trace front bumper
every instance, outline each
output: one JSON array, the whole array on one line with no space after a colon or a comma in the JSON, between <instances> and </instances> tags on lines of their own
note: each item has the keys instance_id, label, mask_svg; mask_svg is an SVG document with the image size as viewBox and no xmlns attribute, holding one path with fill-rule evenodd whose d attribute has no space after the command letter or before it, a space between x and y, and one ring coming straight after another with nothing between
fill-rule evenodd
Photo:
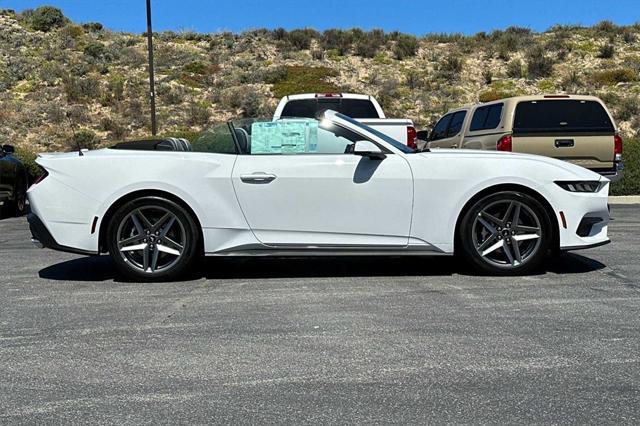
<instances>
[{"instance_id":1,"label":"front bumper","mask_svg":"<svg viewBox=\"0 0 640 426\"><path fill-rule=\"evenodd\" d=\"M88 251L60 245L54 238L44 224L37 215L33 213L28 213L27 218L32 236L32 243L39 248L49 248L54 250L83 255L97 255L97 252Z\"/></svg>"}]
</instances>

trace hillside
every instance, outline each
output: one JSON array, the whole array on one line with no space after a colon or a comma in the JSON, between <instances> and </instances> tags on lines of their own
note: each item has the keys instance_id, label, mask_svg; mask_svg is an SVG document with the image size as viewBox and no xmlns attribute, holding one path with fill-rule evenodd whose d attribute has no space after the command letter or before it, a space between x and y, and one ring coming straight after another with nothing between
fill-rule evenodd
<instances>
[{"instance_id":1,"label":"hillside","mask_svg":"<svg viewBox=\"0 0 640 426\"><path fill-rule=\"evenodd\" d=\"M320 33L313 30L255 30L240 34L222 33L207 34L162 32L155 36L159 133L193 135L211 124L238 116L268 116L273 112L279 96L291 92L340 90L373 94L380 100L389 116L412 118L421 128L430 125L443 112L458 105L517 94L568 92L599 95L611 107L625 137L637 137L640 124L640 25L621 27L604 22L590 28L558 26L539 34L519 27L471 36L434 34L419 38L397 33L330 30ZM83 145L92 147L126 138L149 136L146 43L144 35L109 31L97 23L79 25L59 16L30 11L19 15L5 9L0 16L0 143L13 143L24 151L66 149L73 145L72 125L77 129L76 137Z\"/></svg>"}]
</instances>

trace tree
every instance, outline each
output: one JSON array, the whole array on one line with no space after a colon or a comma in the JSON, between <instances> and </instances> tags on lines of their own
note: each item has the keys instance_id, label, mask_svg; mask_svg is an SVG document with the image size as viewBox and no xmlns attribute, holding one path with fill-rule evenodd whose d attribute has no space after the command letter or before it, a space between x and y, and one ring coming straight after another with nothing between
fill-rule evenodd
<instances>
[{"instance_id":1,"label":"tree","mask_svg":"<svg viewBox=\"0 0 640 426\"><path fill-rule=\"evenodd\" d=\"M42 6L35 9L30 15L30 24L33 29L41 31L47 32L55 28L62 27L67 23L67 19L60 9L50 6Z\"/></svg>"}]
</instances>

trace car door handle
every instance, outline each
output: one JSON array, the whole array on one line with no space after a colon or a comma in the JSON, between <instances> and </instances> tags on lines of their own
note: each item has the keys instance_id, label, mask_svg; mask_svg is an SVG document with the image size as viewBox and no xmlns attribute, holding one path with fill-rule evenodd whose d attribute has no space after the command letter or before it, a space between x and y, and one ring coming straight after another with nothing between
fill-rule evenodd
<instances>
[{"instance_id":1,"label":"car door handle","mask_svg":"<svg viewBox=\"0 0 640 426\"><path fill-rule=\"evenodd\" d=\"M573 139L559 139L555 140L555 146L556 148L563 147L573 147L575 144Z\"/></svg>"},{"instance_id":2,"label":"car door handle","mask_svg":"<svg viewBox=\"0 0 640 426\"><path fill-rule=\"evenodd\" d=\"M258 184L267 184L271 182L276 179L277 175L260 172L255 172L257 173L241 175L240 177L241 181L245 183Z\"/></svg>"}]
</instances>

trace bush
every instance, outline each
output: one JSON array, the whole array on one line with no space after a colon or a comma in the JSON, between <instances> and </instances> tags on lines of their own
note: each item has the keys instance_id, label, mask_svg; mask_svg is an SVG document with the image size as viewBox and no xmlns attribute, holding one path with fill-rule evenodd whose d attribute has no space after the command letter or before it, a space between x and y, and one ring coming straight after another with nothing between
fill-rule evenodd
<instances>
[{"instance_id":1,"label":"bush","mask_svg":"<svg viewBox=\"0 0 640 426\"><path fill-rule=\"evenodd\" d=\"M101 23L93 22L88 22L90 23L86 23L82 24L82 28L83 28L88 31L93 32L99 32L103 30L103 26Z\"/></svg>"},{"instance_id":2,"label":"bush","mask_svg":"<svg viewBox=\"0 0 640 426\"><path fill-rule=\"evenodd\" d=\"M99 141L96 136L94 132L88 129L80 129L73 134L71 138L67 141L67 145L70 150L77 150L78 148L85 149L95 149L98 145Z\"/></svg>"},{"instance_id":3,"label":"bush","mask_svg":"<svg viewBox=\"0 0 640 426\"><path fill-rule=\"evenodd\" d=\"M50 6L42 6L37 8L30 14L29 21L30 26L35 30L47 32L52 30L52 29L64 26L69 21L65 17L60 9Z\"/></svg>"},{"instance_id":4,"label":"bush","mask_svg":"<svg viewBox=\"0 0 640 426\"><path fill-rule=\"evenodd\" d=\"M202 126L207 124L210 117L209 105L205 102L192 102L189 106L187 113L187 124L194 126Z\"/></svg>"},{"instance_id":5,"label":"bush","mask_svg":"<svg viewBox=\"0 0 640 426\"><path fill-rule=\"evenodd\" d=\"M411 35L401 34L398 38L395 45L393 49L394 54L396 59L403 60L409 57L415 56L419 47L419 43L416 37Z\"/></svg>"},{"instance_id":6,"label":"bush","mask_svg":"<svg viewBox=\"0 0 640 426\"><path fill-rule=\"evenodd\" d=\"M490 102L496 100L507 98L512 96L511 92L507 92L493 88L481 93L479 96L479 102Z\"/></svg>"},{"instance_id":7,"label":"bush","mask_svg":"<svg viewBox=\"0 0 640 426\"><path fill-rule=\"evenodd\" d=\"M315 38L319 38L320 36L318 32L312 29L297 29L288 33L285 39L294 49L299 50L307 50L310 48L312 40Z\"/></svg>"},{"instance_id":8,"label":"bush","mask_svg":"<svg viewBox=\"0 0 640 426\"><path fill-rule=\"evenodd\" d=\"M267 79L267 83L273 84L272 93L278 98L297 93L319 93L340 92L341 88L327 81L327 78L339 75L335 70L325 67L293 66L286 66L272 75L272 79Z\"/></svg>"},{"instance_id":9,"label":"bush","mask_svg":"<svg viewBox=\"0 0 640 426\"><path fill-rule=\"evenodd\" d=\"M616 109L616 118L622 120L626 121L632 119L640 114L640 101L634 96L622 99Z\"/></svg>"},{"instance_id":10,"label":"bush","mask_svg":"<svg viewBox=\"0 0 640 426\"><path fill-rule=\"evenodd\" d=\"M101 59L105 56L106 52L106 48L102 43L98 42L92 41L84 48L83 52L85 55L94 59Z\"/></svg>"},{"instance_id":11,"label":"bush","mask_svg":"<svg viewBox=\"0 0 640 426\"><path fill-rule=\"evenodd\" d=\"M617 68L619 69L608 70L594 73L591 78L592 82L598 85L614 85L618 83L625 82L631 82L637 80L637 74L633 70L626 68Z\"/></svg>"},{"instance_id":12,"label":"bush","mask_svg":"<svg viewBox=\"0 0 640 426\"><path fill-rule=\"evenodd\" d=\"M454 80L458 77L462 70L464 61L459 55L455 54L450 54L439 64L438 69L440 76L448 80Z\"/></svg>"},{"instance_id":13,"label":"bush","mask_svg":"<svg viewBox=\"0 0 640 426\"><path fill-rule=\"evenodd\" d=\"M508 63L506 72L508 77L513 78L521 78L525 77L525 72L524 65L521 60L515 59Z\"/></svg>"},{"instance_id":14,"label":"bush","mask_svg":"<svg viewBox=\"0 0 640 426\"><path fill-rule=\"evenodd\" d=\"M544 49L540 46L536 46L527 52L527 74L529 78L542 78L551 76L553 73L553 69L554 61L545 55Z\"/></svg>"},{"instance_id":15,"label":"bush","mask_svg":"<svg viewBox=\"0 0 640 426\"><path fill-rule=\"evenodd\" d=\"M624 141L624 151L623 158L625 167L624 176L621 180L612 184L610 190L611 195L636 195L640 194L640 139L630 139Z\"/></svg>"},{"instance_id":16,"label":"bush","mask_svg":"<svg viewBox=\"0 0 640 426\"><path fill-rule=\"evenodd\" d=\"M321 39L321 44L325 50L334 50L338 52L340 56L346 55L350 50L353 42L353 38L351 33L343 30L337 29L329 29L324 32Z\"/></svg>"},{"instance_id":17,"label":"bush","mask_svg":"<svg viewBox=\"0 0 640 426\"><path fill-rule=\"evenodd\" d=\"M29 177L29 182L33 182L34 179L42 174L42 169L37 165L35 161L37 157L38 152L32 148L18 145L16 148L15 157L20 160L25 167Z\"/></svg>"},{"instance_id":18,"label":"bush","mask_svg":"<svg viewBox=\"0 0 640 426\"><path fill-rule=\"evenodd\" d=\"M613 57L615 52L615 47L611 44L605 44L600 48L599 52L598 57L604 59L609 59Z\"/></svg>"},{"instance_id":19,"label":"bush","mask_svg":"<svg viewBox=\"0 0 640 426\"><path fill-rule=\"evenodd\" d=\"M69 102L82 102L100 98L99 97L100 93L100 85L98 80L91 77L85 78L69 76L65 76L63 79L63 84L65 93Z\"/></svg>"}]
</instances>

